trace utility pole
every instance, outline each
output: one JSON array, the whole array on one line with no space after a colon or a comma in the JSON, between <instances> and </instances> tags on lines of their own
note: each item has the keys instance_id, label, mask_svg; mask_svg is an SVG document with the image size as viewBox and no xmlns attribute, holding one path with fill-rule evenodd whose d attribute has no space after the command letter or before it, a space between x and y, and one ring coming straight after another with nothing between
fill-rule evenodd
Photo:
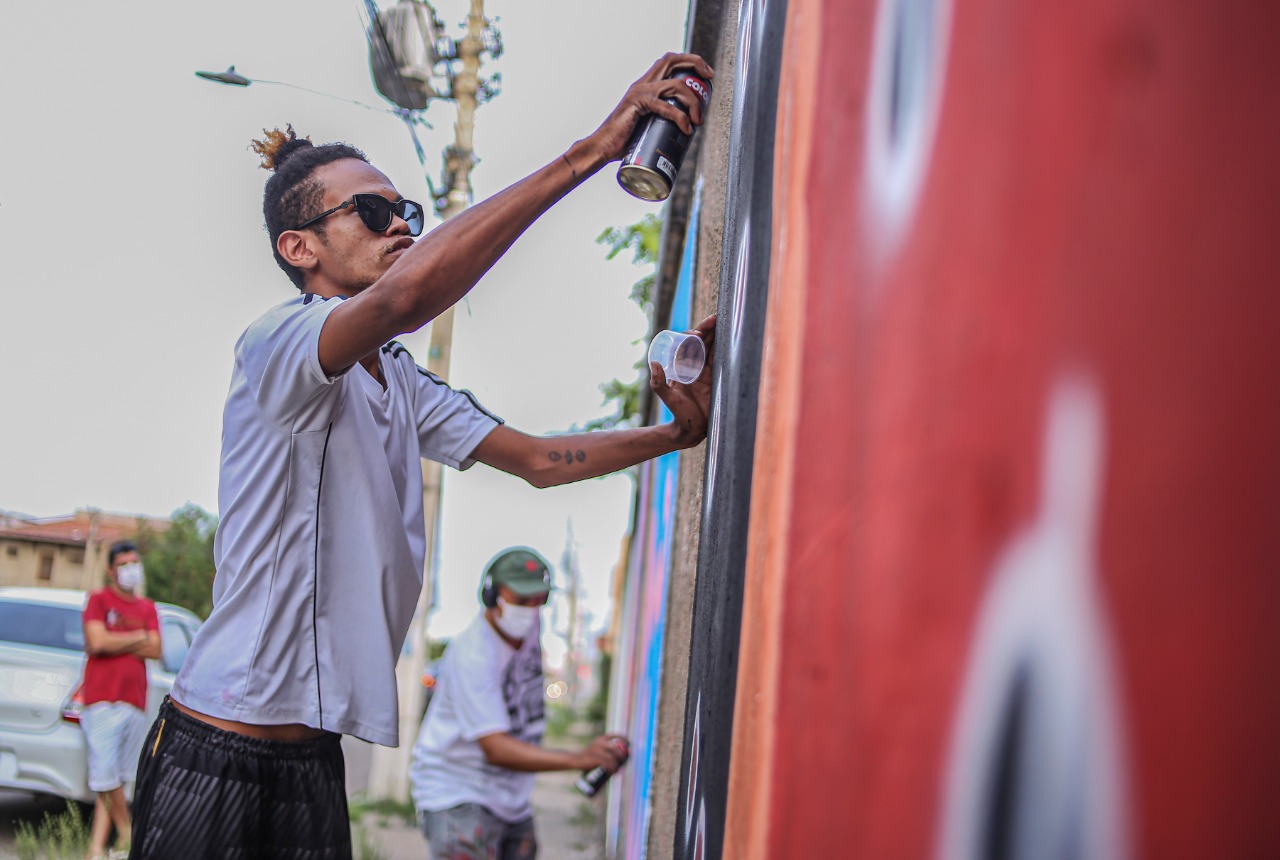
<instances>
[{"instance_id":1,"label":"utility pole","mask_svg":"<svg viewBox=\"0 0 1280 860\"><path fill-rule=\"evenodd\" d=\"M437 552L442 495L442 465L422 459L423 502L426 537L424 584L396 671L399 696L399 748L373 747L367 793L370 798L404 800L409 796L408 766L424 709L425 693L421 680L428 656L427 617L432 601L433 570ZM484 0L471 0L464 36L456 43L456 60L459 68L450 77L450 98L456 102L455 138L443 153L443 190L437 196L437 209L443 221L460 213L470 206L474 196L470 180L474 165L473 134L477 106L498 92L494 82L482 79L480 73L484 53L497 57L502 49L497 32L485 17ZM452 306L431 322L426 369L440 377L448 378L455 312Z\"/></svg>"},{"instance_id":2,"label":"utility pole","mask_svg":"<svg viewBox=\"0 0 1280 860\"><path fill-rule=\"evenodd\" d=\"M475 163L473 145L474 122L482 85L480 74L483 53L486 49L485 36L488 24L484 14L484 0L471 0L465 36L457 45L460 72L454 78L453 95L457 108L454 143L444 151L444 167L445 189L440 210L442 219L446 220L460 213L471 205L473 193L469 178ZM450 307L432 322L427 370L445 379L449 368L454 316L454 308ZM432 461L424 461L424 480L431 471L435 479L429 484L424 484L424 503L427 496L434 496L437 507L440 495L440 466ZM434 541L430 527L438 518L427 512L429 557Z\"/></svg>"}]
</instances>

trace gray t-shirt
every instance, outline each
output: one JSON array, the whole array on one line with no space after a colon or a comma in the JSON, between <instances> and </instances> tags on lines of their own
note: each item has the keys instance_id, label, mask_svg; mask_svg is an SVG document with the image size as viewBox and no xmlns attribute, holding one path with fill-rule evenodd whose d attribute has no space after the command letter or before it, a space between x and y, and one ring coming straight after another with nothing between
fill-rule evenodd
<instances>
[{"instance_id":1,"label":"gray t-shirt","mask_svg":"<svg viewBox=\"0 0 1280 860\"><path fill-rule=\"evenodd\" d=\"M544 679L540 643L540 623L523 640L518 650L505 643L482 614L448 643L437 677L437 686L413 750L410 771L413 801L419 810L438 811L465 803L478 803L506 822L514 823L532 816L531 795L536 774L510 770L487 763L477 739L503 731L524 742L540 745L544 729Z\"/></svg>"},{"instance_id":2,"label":"gray t-shirt","mask_svg":"<svg viewBox=\"0 0 1280 860\"><path fill-rule=\"evenodd\" d=\"M398 741L398 707L394 669L421 590L425 549L421 456L464 470L475 446L502 421L486 412L468 392L456 391L417 365L405 349L394 341L380 350L385 389L359 364L332 378L325 375L318 361L318 336L328 315L342 300L303 295L277 306L250 325L237 344L231 385L224 412L212 614L197 635L172 691L176 701L211 716L255 724L299 723L394 747Z\"/></svg>"}]
</instances>

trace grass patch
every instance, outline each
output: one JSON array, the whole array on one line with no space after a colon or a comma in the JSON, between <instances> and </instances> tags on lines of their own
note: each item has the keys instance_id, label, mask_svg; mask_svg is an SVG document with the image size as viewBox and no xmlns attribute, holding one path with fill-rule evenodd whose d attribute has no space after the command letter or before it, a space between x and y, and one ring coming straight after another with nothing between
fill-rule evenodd
<instances>
[{"instance_id":1,"label":"grass patch","mask_svg":"<svg viewBox=\"0 0 1280 860\"><path fill-rule=\"evenodd\" d=\"M417 816L416 809L411 801L402 801L390 799L367 800L362 797L348 802L349 818L353 823L358 823L367 815L379 816L383 819L398 818L411 825L416 825Z\"/></svg>"},{"instance_id":2,"label":"grass patch","mask_svg":"<svg viewBox=\"0 0 1280 860\"><path fill-rule=\"evenodd\" d=\"M545 735L548 739L559 740L566 738L576 722L577 714L566 704L555 702L549 702L546 707L545 714Z\"/></svg>"},{"instance_id":3,"label":"grass patch","mask_svg":"<svg viewBox=\"0 0 1280 860\"><path fill-rule=\"evenodd\" d=\"M18 860L79 860L86 853L89 843L89 826L78 804L68 801L66 810L58 814L47 812L37 828L29 822L21 821L17 823L14 845Z\"/></svg>"},{"instance_id":4,"label":"grass patch","mask_svg":"<svg viewBox=\"0 0 1280 860\"><path fill-rule=\"evenodd\" d=\"M598 823L599 819L598 811L594 803L586 802L579 804L573 815L570 819L570 824L577 828L586 829L594 829Z\"/></svg>"},{"instance_id":5,"label":"grass patch","mask_svg":"<svg viewBox=\"0 0 1280 860\"><path fill-rule=\"evenodd\" d=\"M352 827L352 841L356 860L390 860L379 842L362 826L357 824Z\"/></svg>"},{"instance_id":6,"label":"grass patch","mask_svg":"<svg viewBox=\"0 0 1280 860\"><path fill-rule=\"evenodd\" d=\"M38 827L26 821L17 821L14 847L18 860L81 860L87 852L90 837L89 824L77 803L68 802L66 810L57 814L46 812ZM355 860L390 860L381 845L369 831L357 822L351 827ZM365 813L403 816L413 823L415 815L412 805L387 800L363 805L357 813L357 805L352 805L352 821L356 822Z\"/></svg>"}]
</instances>

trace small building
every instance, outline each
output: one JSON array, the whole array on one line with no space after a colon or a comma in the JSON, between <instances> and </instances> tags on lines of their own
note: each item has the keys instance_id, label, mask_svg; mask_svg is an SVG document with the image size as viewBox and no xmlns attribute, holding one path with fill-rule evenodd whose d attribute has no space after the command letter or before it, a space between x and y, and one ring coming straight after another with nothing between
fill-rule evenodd
<instances>
[{"instance_id":1,"label":"small building","mask_svg":"<svg viewBox=\"0 0 1280 860\"><path fill-rule=\"evenodd\" d=\"M106 566L107 551L115 541L134 537L144 528L161 533L169 527L169 520L132 515L107 513L87 507L67 516L36 519L0 511L0 586L23 586L92 589L101 587Z\"/></svg>"}]
</instances>

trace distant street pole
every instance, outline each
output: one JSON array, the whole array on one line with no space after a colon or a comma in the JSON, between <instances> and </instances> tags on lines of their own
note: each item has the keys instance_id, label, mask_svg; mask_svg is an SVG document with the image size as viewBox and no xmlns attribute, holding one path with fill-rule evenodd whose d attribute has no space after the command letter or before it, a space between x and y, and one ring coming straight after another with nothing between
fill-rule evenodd
<instances>
[{"instance_id":1,"label":"distant street pole","mask_svg":"<svg viewBox=\"0 0 1280 860\"><path fill-rule=\"evenodd\" d=\"M579 603L581 584L581 573L571 518L566 525L566 541L561 560L561 568L564 575L568 580L567 599L568 605L568 627L566 637L567 650L565 660L565 681L567 685L567 702L571 708L576 708L579 701L579 680L578 675L581 655L578 645L579 635Z\"/></svg>"},{"instance_id":2,"label":"distant street pole","mask_svg":"<svg viewBox=\"0 0 1280 860\"><path fill-rule=\"evenodd\" d=\"M408 766L424 709L425 691L421 683L428 656L427 616L432 600L432 571L436 562L442 497L442 467L436 461L422 461L424 518L426 530L426 567L423 589L406 640L406 650L397 665L400 717L400 743L398 748L373 747L367 792L370 799L406 799L409 791ZM475 163L473 141L475 114L482 95L490 98L496 90L480 76L483 53L499 54L502 46L485 17L483 0L471 0L465 35L455 44L460 69L452 77L451 95L457 106L454 142L444 150L443 189L437 200L438 211L444 221L469 208L473 198L470 176ZM432 321L426 369L446 380L449 372L454 322L453 306Z\"/></svg>"}]
</instances>

